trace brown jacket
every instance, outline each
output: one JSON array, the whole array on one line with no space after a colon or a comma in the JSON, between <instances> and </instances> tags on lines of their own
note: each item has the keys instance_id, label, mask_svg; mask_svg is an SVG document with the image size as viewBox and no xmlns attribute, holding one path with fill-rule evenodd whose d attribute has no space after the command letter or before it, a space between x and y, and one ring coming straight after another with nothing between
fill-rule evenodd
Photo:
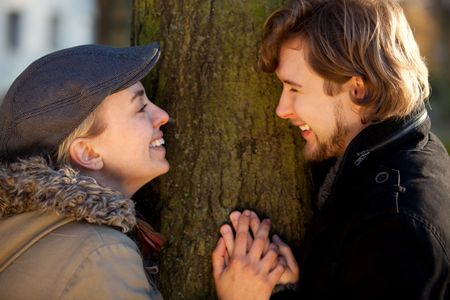
<instances>
[{"instance_id":1,"label":"brown jacket","mask_svg":"<svg viewBox=\"0 0 450 300\"><path fill-rule=\"evenodd\" d=\"M49 167L44 159L36 157L31 159L0 168L0 299L163 299L158 291L152 287L147 279L140 254L135 243L125 233L135 226L134 203L119 193L100 186L93 179L79 175L75 170L68 168L56 171Z\"/></svg>"}]
</instances>

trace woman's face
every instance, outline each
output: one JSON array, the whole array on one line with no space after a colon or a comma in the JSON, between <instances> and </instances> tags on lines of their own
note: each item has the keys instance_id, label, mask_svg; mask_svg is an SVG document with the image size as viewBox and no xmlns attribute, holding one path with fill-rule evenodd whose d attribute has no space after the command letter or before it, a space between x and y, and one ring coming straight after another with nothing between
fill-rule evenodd
<instances>
[{"instance_id":1,"label":"woman's face","mask_svg":"<svg viewBox=\"0 0 450 300\"><path fill-rule=\"evenodd\" d=\"M101 157L104 166L99 171L101 177L104 182L130 196L146 183L169 170L169 164L165 157L163 134L159 127L168 122L169 116L166 112L148 100L142 83L138 82L130 87L107 97L98 108L98 116L106 127L100 135L93 137L91 141L97 155Z\"/></svg>"}]
</instances>

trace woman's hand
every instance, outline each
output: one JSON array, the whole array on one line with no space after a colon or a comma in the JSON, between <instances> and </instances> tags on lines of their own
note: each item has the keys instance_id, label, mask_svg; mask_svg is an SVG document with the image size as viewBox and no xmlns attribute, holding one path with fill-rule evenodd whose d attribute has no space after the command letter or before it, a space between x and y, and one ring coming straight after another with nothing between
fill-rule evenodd
<instances>
[{"instance_id":1,"label":"woman's hand","mask_svg":"<svg viewBox=\"0 0 450 300\"><path fill-rule=\"evenodd\" d=\"M297 283L299 279L299 270L298 265L290 248L287 244L284 243L278 235L274 235L272 239L274 244L278 246L279 257L278 258L278 263L282 264L285 268L284 272L277 284L282 284ZM251 212L251 216L250 227L254 235L256 233L260 225L260 220L255 212ZM230 219L233 226L236 230L241 213L237 211L235 211L230 214ZM227 247L232 249L233 245L233 240L231 240L229 235L226 235L226 238L222 233L222 236L227 239L225 240ZM248 247L252 245L253 240L249 232L247 238L247 243ZM264 247L265 251L268 249L270 241L267 240Z\"/></svg>"},{"instance_id":2,"label":"woman's hand","mask_svg":"<svg viewBox=\"0 0 450 300\"><path fill-rule=\"evenodd\" d=\"M212 254L213 274L214 279L218 296L220 300L237 299L243 299L248 300L255 299L269 299L272 291L281 276L284 272L284 266L277 263L277 247L273 244L269 245L267 251L263 253L267 244L270 227L270 220L264 220L259 226L254 236L255 237L250 246L248 246L249 231L251 215L250 211L246 211L240 216L236 228L236 239L234 239L230 225L225 225L220 229L223 236L219 240L215 249Z\"/></svg>"}]
</instances>

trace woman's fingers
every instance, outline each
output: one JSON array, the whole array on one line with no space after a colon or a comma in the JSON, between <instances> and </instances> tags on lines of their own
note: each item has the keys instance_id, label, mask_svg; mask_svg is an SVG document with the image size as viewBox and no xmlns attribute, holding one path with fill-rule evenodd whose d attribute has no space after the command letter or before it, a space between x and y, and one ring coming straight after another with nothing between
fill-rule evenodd
<instances>
[{"instance_id":1,"label":"woman's fingers","mask_svg":"<svg viewBox=\"0 0 450 300\"><path fill-rule=\"evenodd\" d=\"M266 219L259 225L259 226L254 239L253 243L249 252L249 256L251 260L255 261L259 261L264 251L266 244L267 243L269 239L268 237L270 229L270 220Z\"/></svg>"},{"instance_id":2,"label":"woman's fingers","mask_svg":"<svg viewBox=\"0 0 450 300\"><path fill-rule=\"evenodd\" d=\"M250 227L253 234L253 236L255 236L258 230L260 224L260 220L256 213L252 211L251 214L251 216Z\"/></svg>"},{"instance_id":3,"label":"woman's fingers","mask_svg":"<svg viewBox=\"0 0 450 300\"><path fill-rule=\"evenodd\" d=\"M234 212L230 213L230 220L232 224L234 229L237 230L238 220L239 222L239 217L241 216L241 212L237 211L232 211Z\"/></svg>"},{"instance_id":4,"label":"woman's fingers","mask_svg":"<svg viewBox=\"0 0 450 300\"><path fill-rule=\"evenodd\" d=\"M225 269L225 263L226 247L223 238L219 238L218 242L212 254L212 258L213 274L214 278L217 280Z\"/></svg>"},{"instance_id":5,"label":"woman's fingers","mask_svg":"<svg viewBox=\"0 0 450 300\"><path fill-rule=\"evenodd\" d=\"M224 259L225 257L225 269L228 265L229 267L230 260L230 256L226 250L225 254Z\"/></svg>"},{"instance_id":6,"label":"woman's fingers","mask_svg":"<svg viewBox=\"0 0 450 300\"><path fill-rule=\"evenodd\" d=\"M250 220L250 225L251 233L253 234L248 233L247 250L248 251L249 251L252 244L255 236L258 230L260 224L260 220L258 216L255 212L251 211ZM242 214L238 211L233 211L230 215L230 220L234 229L237 230L237 227L239 219L241 215ZM263 253L267 252L270 241L268 239L265 245Z\"/></svg>"},{"instance_id":7,"label":"woman's fingers","mask_svg":"<svg viewBox=\"0 0 450 300\"><path fill-rule=\"evenodd\" d=\"M239 219L241 215L242 214L238 211L233 211L230 215L230 220L235 231L237 230ZM253 240L253 239L250 233L251 232L248 232L247 249L245 250L249 251L251 244L252 246Z\"/></svg>"},{"instance_id":8,"label":"woman's fingers","mask_svg":"<svg viewBox=\"0 0 450 300\"><path fill-rule=\"evenodd\" d=\"M250 225L253 235L254 236L255 236L257 232L260 225L260 221L259 218L255 212L252 212ZM265 254L268 250L270 242L268 238L264 246L263 254Z\"/></svg>"},{"instance_id":9,"label":"woman's fingers","mask_svg":"<svg viewBox=\"0 0 450 300\"><path fill-rule=\"evenodd\" d=\"M225 246L228 253L229 255L233 254L235 241L233 232L231 228L228 224L224 224L220 229L221 234L224 241Z\"/></svg>"},{"instance_id":10,"label":"woman's fingers","mask_svg":"<svg viewBox=\"0 0 450 300\"><path fill-rule=\"evenodd\" d=\"M246 255L247 251L247 245L248 235L250 220L250 216L251 214L249 210L245 210L241 215L239 218L238 224L236 232L236 237L234 247L233 256L242 256Z\"/></svg>"}]
</instances>

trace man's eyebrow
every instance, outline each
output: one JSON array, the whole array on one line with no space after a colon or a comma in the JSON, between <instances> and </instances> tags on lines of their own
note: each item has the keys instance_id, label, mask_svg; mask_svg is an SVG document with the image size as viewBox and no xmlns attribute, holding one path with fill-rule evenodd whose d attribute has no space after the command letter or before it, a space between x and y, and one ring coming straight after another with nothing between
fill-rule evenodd
<instances>
[{"instance_id":1,"label":"man's eyebrow","mask_svg":"<svg viewBox=\"0 0 450 300\"><path fill-rule=\"evenodd\" d=\"M137 98L143 97L145 94L145 93L144 89L140 89L136 91L130 101L132 102Z\"/></svg>"},{"instance_id":2,"label":"man's eyebrow","mask_svg":"<svg viewBox=\"0 0 450 300\"><path fill-rule=\"evenodd\" d=\"M293 82L294 81L287 80L283 80L281 81L287 84L301 88L303 87L301 84Z\"/></svg>"}]
</instances>

